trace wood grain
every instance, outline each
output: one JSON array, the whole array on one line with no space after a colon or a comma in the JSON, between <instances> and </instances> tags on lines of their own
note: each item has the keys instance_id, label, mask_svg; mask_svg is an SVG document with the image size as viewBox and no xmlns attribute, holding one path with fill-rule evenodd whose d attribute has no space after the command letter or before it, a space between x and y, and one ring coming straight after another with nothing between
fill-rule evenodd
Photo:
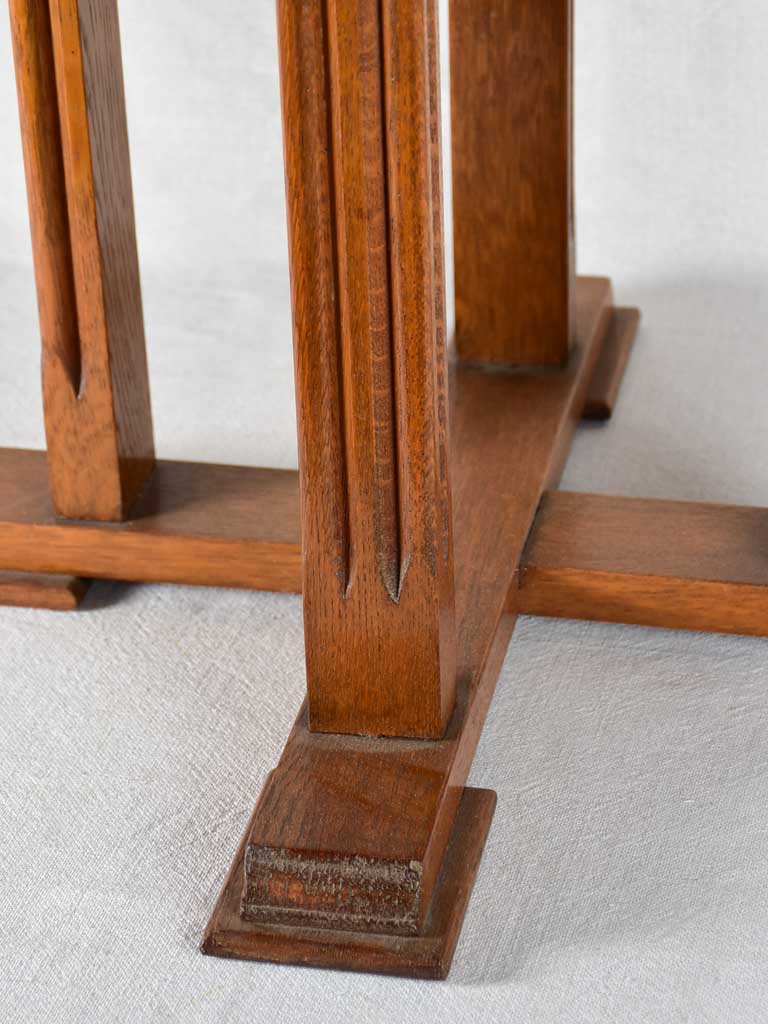
<instances>
[{"instance_id":1,"label":"wood grain","mask_svg":"<svg viewBox=\"0 0 768 1024\"><path fill-rule=\"evenodd\" d=\"M298 482L295 472L160 461L155 474L125 524L66 521L56 518L49 494L45 453L0 448L0 569L61 574L132 581L180 583L299 592L301 587L301 551Z\"/></svg>"},{"instance_id":2,"label":"wood grain","mask_svg":"<svg viewBox=\"0 0 768 1024\"><path fill-rule=\"evenodd\" d=\"M379 930L408 937L422 933L475 750L515 623L518 563L544 489L557 481L609 323L611 289L607 280L583 279L579 287L579 341L567 371L488 374L458 365L451 370L451 445L455 524L459 668L457 705L445 736L436 742L321 734L310 730L306 707L302 710L278 766L266 782L248 840L246 891L249 914L263 921L348 932Z\"/></svg>"},{"instance_id":3,"label":"wood grain","mask_svg":"<svg viewBox=\"0 0 768 1024\"><path fill-rule=\"evenodd\" d=\"M304 548L304 606L310 719L314 730L343 733L435 737L443 734L455 700L454 584L447 447L446 374L440 224L438 99L435 86L435 0L315 0L302 3L280 0L278 7L291 262Z\"/></svg>"},{"instance_id":4,"label":"wood grain","mask_svg":"<svg viewBox=\"0 0 768 1024\"><path fill-rule=\"evenodd\" d=\"M11 0L10 5L43 351L42 367L45 416L52 494L58 515L108 521L123 519L153 469L154 454L135 229L116 0Z\"/></svg>"},{"instance_id":5,"label":"wood grain","mask_svg":"<svg viewBox=\"0 0 768 1024\"><path fill-rule=\"evenodd\" d=\"M39 575L24 573L12 573L0 571L0 605L59 611L74 611L79 608L88 590L88 581L74 577L50 575Z\"/></svg>"},{"instance_id":6,"label":"wood grain","mask_svg":"<svg viewBox=\"0 0 768 1024\"><path fill-rule=\"evenodd\" d=\"M121 526L59 521L55 518L48 494L44 453L0 449L0 566L29 574L18 581L29 586L37 572L122 580L228 586L300 593L301 587L300 519L297 476L294 472L162 462L133 519ZM544 499L522 563L522 588L517 599L520 613L760 635L766 634L765 587L768 576L765 557L766 510L552 492ZM461 482L472 463L454 452L455 490L468 495L464 513L471 515L470 489ZM479 624L465 618L473 600L460 587L460 636L471 641ZM22 587L6 591L7 603L36 606L33 592ZM473 557L465 542L460 545L462 565ZM471 448L479 447L469 426L466 437ZM474 418L470 407L465 415L468 426Z\"/></svg>"},{"instance_id":7,"label":"wood grain","mask_svg":"<svg viewBox=\"0 0 768 1024\"><path fill-rule=\"evenodd\" d=\"M519 610L527 614L595 620L670 628L768 636L768 510L763 509L553 492L544 499L524 558L519 595Z\"/></svg>"},{"instance_id":8,"label":"wood grain","mask_svg":"<svg viewBox=\"0 0 768 1024\"><path fill-rule=\"evenodd\" d=\"M574 257L572 85L573 19L572 0L451 0L451 55L456 306L456 341L460 358L474 362L531 365L564 365L574 336Z\"/></svg>"},{"instance_id":9,"label":"wood grain","mask_svg":"<svg viewBox=\"0 0 768 1024\"><path fill-rule=\"evenodd\" d=\"M496 794L485 790L465 789L428 918L420 935L407 937L359 932L339 932L251 922L240 915L244 878L244 865L247 831L210 921L202 947L203 953L231 958L253 959L318 967L390 974L427 979L445 979L448 975L496 803Z\"/></svg>"},{"instance_id":10,"label":"wood grain","mask_svg":"<svg viewBox=\"0 0 768 1024\"><path fill-rule=\"evenodd\" d=\"M239 587L300 593L301 589L301 531L297 474L289 471L162 461L128 520L121 525L59 520L50 498L45 453L0 448L0 569L120 580ZM537 403L542 402L551 417L562 402L562 389L576 376L584 389L593 367L580 368L581 352L566 383L551 393L550 382L561 379L547 372L490 375L468 368L453 367L451 377L451 474L455 493L463 496L461 508L454 509L458 550L462 552L456 575L475 572L472 566L494 565L493 545L511 543L510 558L521 548L527 532L526 516L532 517L539 496L525 461L533 457L532 446L541 441L551 460L547 478L555 481L578 417L579 404L576 400L556 443L550 446L546 433L536 438ZM582 338L597 335L587 357L594 362L610 318L610 286L600 279L580 279L579 288ZM461 525L477 518L477 494L487 494L489 503L495 486L502 487L499 504L511 503L519 488L525 500L520 516L513 517L513 535L504 539L507 520L493 522L487 533L490 546L474 547L487 531L472 531ZM500 443L498 477L485 482L484 444L495 450ZM483 624L468 623L458 613L458 629L462 640L485 636ZM479 595L493 578L492 574L474 584ZM504 409L501 427L495 410ZM463 605L471 609L472 596Z\"/></svg>"},{"instance_id":11,"label":"wood grain","mask_svg":"<svg viewBox=\"0 0 768 1024\"><path fill-rule=\"evenodd\" d=\"M640 323L640 310L632 308L616 308L613 313L611 327L590 385L582 418L589 420L604 421L610 419L613 413Z\"/></svg>"}]
</instances>

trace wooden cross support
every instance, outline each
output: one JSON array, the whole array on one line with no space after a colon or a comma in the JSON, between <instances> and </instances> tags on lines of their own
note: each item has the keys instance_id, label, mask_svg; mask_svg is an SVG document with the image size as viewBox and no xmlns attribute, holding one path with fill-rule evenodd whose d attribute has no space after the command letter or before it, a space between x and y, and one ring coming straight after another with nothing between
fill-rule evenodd
<instances>
[{"instance_id":1,"label":"wooden cross support","mask_svg":"<svg viewBox=\"0 0 768 1024\"><path fill-rule=\"evenodd\" d=\"M116 0L10 0L41 322L47 453L0 450L0 602L74 609L89 579L105 578L304 592L308 697L275 771L268 777L202 945L207 954L430 977L447 975L494 809L495 795L465 785L517 615L525 613L768 636L768 511L570 494L555 491L579 419L610 417L637 328L638 311L615 308L608 280L575 277L573 249L571 0L452 0L453 157L457 328L451 355L446 349L436 0L278 0L299 430L299 472L154 461L132 200Z\"/></svg>"}]
</instances>

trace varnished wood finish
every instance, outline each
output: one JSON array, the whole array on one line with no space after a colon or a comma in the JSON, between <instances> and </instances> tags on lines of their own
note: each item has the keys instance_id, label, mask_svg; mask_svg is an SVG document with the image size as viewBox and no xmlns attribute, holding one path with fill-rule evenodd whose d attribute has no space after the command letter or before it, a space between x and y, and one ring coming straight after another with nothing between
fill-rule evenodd
<instances>
[{"instance_id":1,"label":"varnished wood finish","mask_svg":"<svg viewBox=\"0 0 768 1024\"><path fill-rule=\"evenodd\" d=\"M586 403L583 412L583 419L602 421L610 419L616 404L621 386L640 323L640 311L633 308L618 308L614 310L611 327L590 385Z\"/></svg>"},{"instance_id":2,"label":"varnished wood finish","mask_svg":"<svg viewBox=\"0 0 768 1024\"><path fill-rule=\"evenodd\" d=\"M42 453L0 450L0 604L74 609L94 577L305 591L308 695L278 766L268 779L209 927L203 950L219 955L440 978L448 971L495 804L494 794L464 787L517 615L521 612L768 636L768 510L544 492L556 485L579 417L610 417L637 328L638 311L613 308L609 281L574 278L572 131L573 0L451 0L457 360L446 363L436 0L278 0L300 444L301 516L297 473L176 463L154 463L116 0L10 0L41 325L48 462Z\"/></svg>"},{"instance_id":3,"label":"varnished wood finish","mask_svg":"<svg viewBox=\"0 0 768 1024\"><path fill-rule=\"evenodd\" d=\"M451 54L456 304L456 339L460 357L473 362L543 365L565 363L574 332L574 251L572 141L572 0L451 0Z\"/></svg>"},{"instance_id":4,"label":"varnished wood finish","mask_svg":"<svg viewBox=\"0 0 768 1024\"><path fill-rule=\"evenodd\" d=\"M251 923L240 916L244 879L244 860L247 832L211 919L202 948L206 954L241 959L252 959L309 966L400 975L426 979L444 979L448 975L496 803L495 794L485 790L465 789L428 918L421 934L407 937L361 932L341 932Z\"/></svg>"},{"instance_id":5,"label":"varnished wood finish","mask_svg":"<svg viewBox=\"0 0 768 1024\"><path fill-rule=\"evenodd\" d=\"M145 491L124 525L58 520L49 496L45 453L0 448L0 569L135 581L238 587L293 592L301 591L301 534L297 475L290 471L160 461ZM572 386L575 371L582 388L593 369L580 366L578 354L570 375L561 378L547 373L487 375L472 369L453 368L451 410L453 440L451 456L452 485L464 504L455 510L458 549L463 553L456 577L471 571L473 560L493 560L488 550L466 547L477 535L460 524L474 521L478 493L487 494L493 508L493 487L504 487L498 499L502 507L518 493L524 501L508 558L520 547L539 492L530 483L527 471L505 469L535 458L537 442L549 453L551 438L539 429L539 402L551 410L560 408L563 388ZM583 337L597 336L588 358L594 362L610 318L610 287L599 279L581 279L579 286ZM498 481L485 483L485 461L478 455L489 442L500 444ZM579 412L575 402L556 448L558 456L549 475L554 480ZM459 637L475 637L477 628L459 616ZM495 544L507 521L480 532ZM501 410L502 425L497 427L497 410Z\"/></svg>"},{"instance_id":6,"label":"varnished wood finish","mask_svg":"<svg viewBox=\"0 0 768 1024\"><path fill-rule=\"evenodd\" d=\"M45 455L37 452L0 450L0 564L6 571L3 603L47 607L59 598L37 589L35 573L59 573L51 580L67 608L67 576L241 587L299 593L301 589L300 521L297 474L287 471L162 462L133 519L120 526L56 520L47 493ZM522 583L518 609L521 613L761 635L768 629L764 607L768 570L762 554L767 513L761 509L550 492L545 497L522 562ZM455 457L456 491L470 494L459 475L468 469ZM475 625L464 623L461 636L471 635Z\"/></svg>"},{"instance_id":7,"label":"varnished wood finish","mask_svg":"<svg viewBox=\"0 0 768 1024\"><path fill-rule=\"evenodd\" d=\"M439 244L438 97L436 90L435 0L278 0L294 325L304 539L304 604L310 721L314 730L343 733L436 737L443 733L454 706L456 675L453 565L447 452L442 257Z\"/></svg>"},{"instance_id":8,"label":"varnished wood finish","mask_svg":"<svg viewBox=\"0 0 768 1024\"><path fill-rule=\"evenodd\" d=\"M768 632L768 509L749 508L554 492L544 499L524 558L519 595L519 610L527 614L596 620L670 628L766 636Z\"/></svg>"},{"instance_id":9,"label":"varnished wood finish","mask_svg":"<svg viewBox=\"0 0 768 1024\"><path fill-rule=\"evenodd\" d=\"M99 520L122 520L152 470L154 457L119 38L116 0L10 0L10 6L43 347L43 390L53 503L59 516Z\"/></svg>"},{"instance_id":10,"label":"varnished wood finish","mask_svg":"<svg viewBox=\"0 0 768 1024\"><path fill-rule=\"evenodd\" d=\"M20 573L0 572L0 606L13 606L58 611L73 611L79 608L88 590L88 581L74 577Z\"/></svg>"},{"instance_id":11,"label":"varnished wood finish","mask_svg":"<svg viewBox=\"0 0 768 1024\"><path fill-rule=\"evenodd\" d=\"M422 933L471 764L514 625L517 566L543 491L558 478L610 320L610 284L602 279L583 279L579 288L579 340L566 372L495 373L454 366L451 375L451 444L456 546L456 603L460 657L457 705L445 737L436 742L326 735L309 730L306 708L301 713L277 769L269 777L253 820L246 857L246 911L259 925L294 922L302 928L329 928L338 932L375 931L414 937ZM477 515L479 494L483 503L483 515Z\"/></svg>"},{"instance_id":12,"label":"varnished wood finish","mask_svg":"<svg viewBox=\"0 0 768 1024\"><path fill-rule=\"evenodd\" d=\"M49 497L45 453L0 448L0 569L65 574L132 581L182 583L299 592L301 585L300 519L297 476L294 472L161 461L140 500L134 506L130 519L121 525L57 520Z\"/></svg>"}]
</instances>

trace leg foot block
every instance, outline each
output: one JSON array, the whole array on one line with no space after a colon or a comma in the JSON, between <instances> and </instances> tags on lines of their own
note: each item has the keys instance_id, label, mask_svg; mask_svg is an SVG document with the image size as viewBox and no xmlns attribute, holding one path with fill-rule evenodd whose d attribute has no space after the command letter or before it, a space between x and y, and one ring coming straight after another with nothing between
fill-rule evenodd
<instances>
[{"instance_id":1,"label":"leg foot block","mask_svg":"<svg viewBox=\"0 0 768 1024\"><path fill-rule=\"evenodd\" d=\"M452 837L447 848L439 880L421 934L413 936L366 933L270 924L242 920L241 911L244 888L244 856L251 828L250 824L209 924L202 947L203 953L222 957L359 971L426 979L444 979L448 974L496 805L496 794L487 790L466 788L457 815Z\"/></svg>"},{"instance_id":2,"label":"leg foot block","mask_svg":"<svg viewBox=\"0 0 768 1024\"><path fill-rule=\"evenodd\" d=\"M90 585L89 581L80 578L62 575L38 574L18 572L0 572L0 605L60 611L74 611L78 609L84 598Z\"/></svg>"},{"instance_id":3,"label":"leg foot block","mask_svg":"<svg viewBox=\"0 0 768 1024\"><path fill-rule=\"evenodd\" d=\"M640 323L640 311L633 308L614 308L611 324L597 365L591 380L586 402L582 415L583 419L601 421L610 419L616 404L625 372Z\"/></svg>"}]
</instances>

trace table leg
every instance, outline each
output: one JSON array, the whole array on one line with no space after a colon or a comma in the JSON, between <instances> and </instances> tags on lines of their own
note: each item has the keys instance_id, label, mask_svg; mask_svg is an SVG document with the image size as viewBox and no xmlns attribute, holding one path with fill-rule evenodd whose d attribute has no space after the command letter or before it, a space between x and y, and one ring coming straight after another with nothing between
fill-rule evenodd
<instances>
[{"instance_id":1,"label":"table leg","mask_svg":"<svg viewBox=\"0 0 768 1024\"><path fill-rule=\"evenodd\" d=\"M43 388L51 490L56 514L75 519L122 520L142 489L155 464L137 253L116 0L10 0L10 6L41 328Z\"/></svg>"},{"instance_id":2,"label":"table leg","mask_svg":"<svg viewBox=\"0 0 768 1024\"><path fill-rule=\"evenodd\" d=\"M472 362L529 365L562 365L567 361L575 330L575 279L573 189L573 0L451 0L451 56L457 345L461 358Z\"/></svg>"},{"instance_id":3,"label":"table leg","mask_svg":"<svg viewBox=\"0 0 768 1024\"><path fill-rule=\"evenodd\" d=\"M279 13L294 314L300 469L303 509L305 633L311 728L325 732L438 738L442 735L453 708L455 688L454 588L447 451L446 353L444 327L436 67L432 1L320 0L313 3L279 3Z\"/></svg>"}]
</instances>

